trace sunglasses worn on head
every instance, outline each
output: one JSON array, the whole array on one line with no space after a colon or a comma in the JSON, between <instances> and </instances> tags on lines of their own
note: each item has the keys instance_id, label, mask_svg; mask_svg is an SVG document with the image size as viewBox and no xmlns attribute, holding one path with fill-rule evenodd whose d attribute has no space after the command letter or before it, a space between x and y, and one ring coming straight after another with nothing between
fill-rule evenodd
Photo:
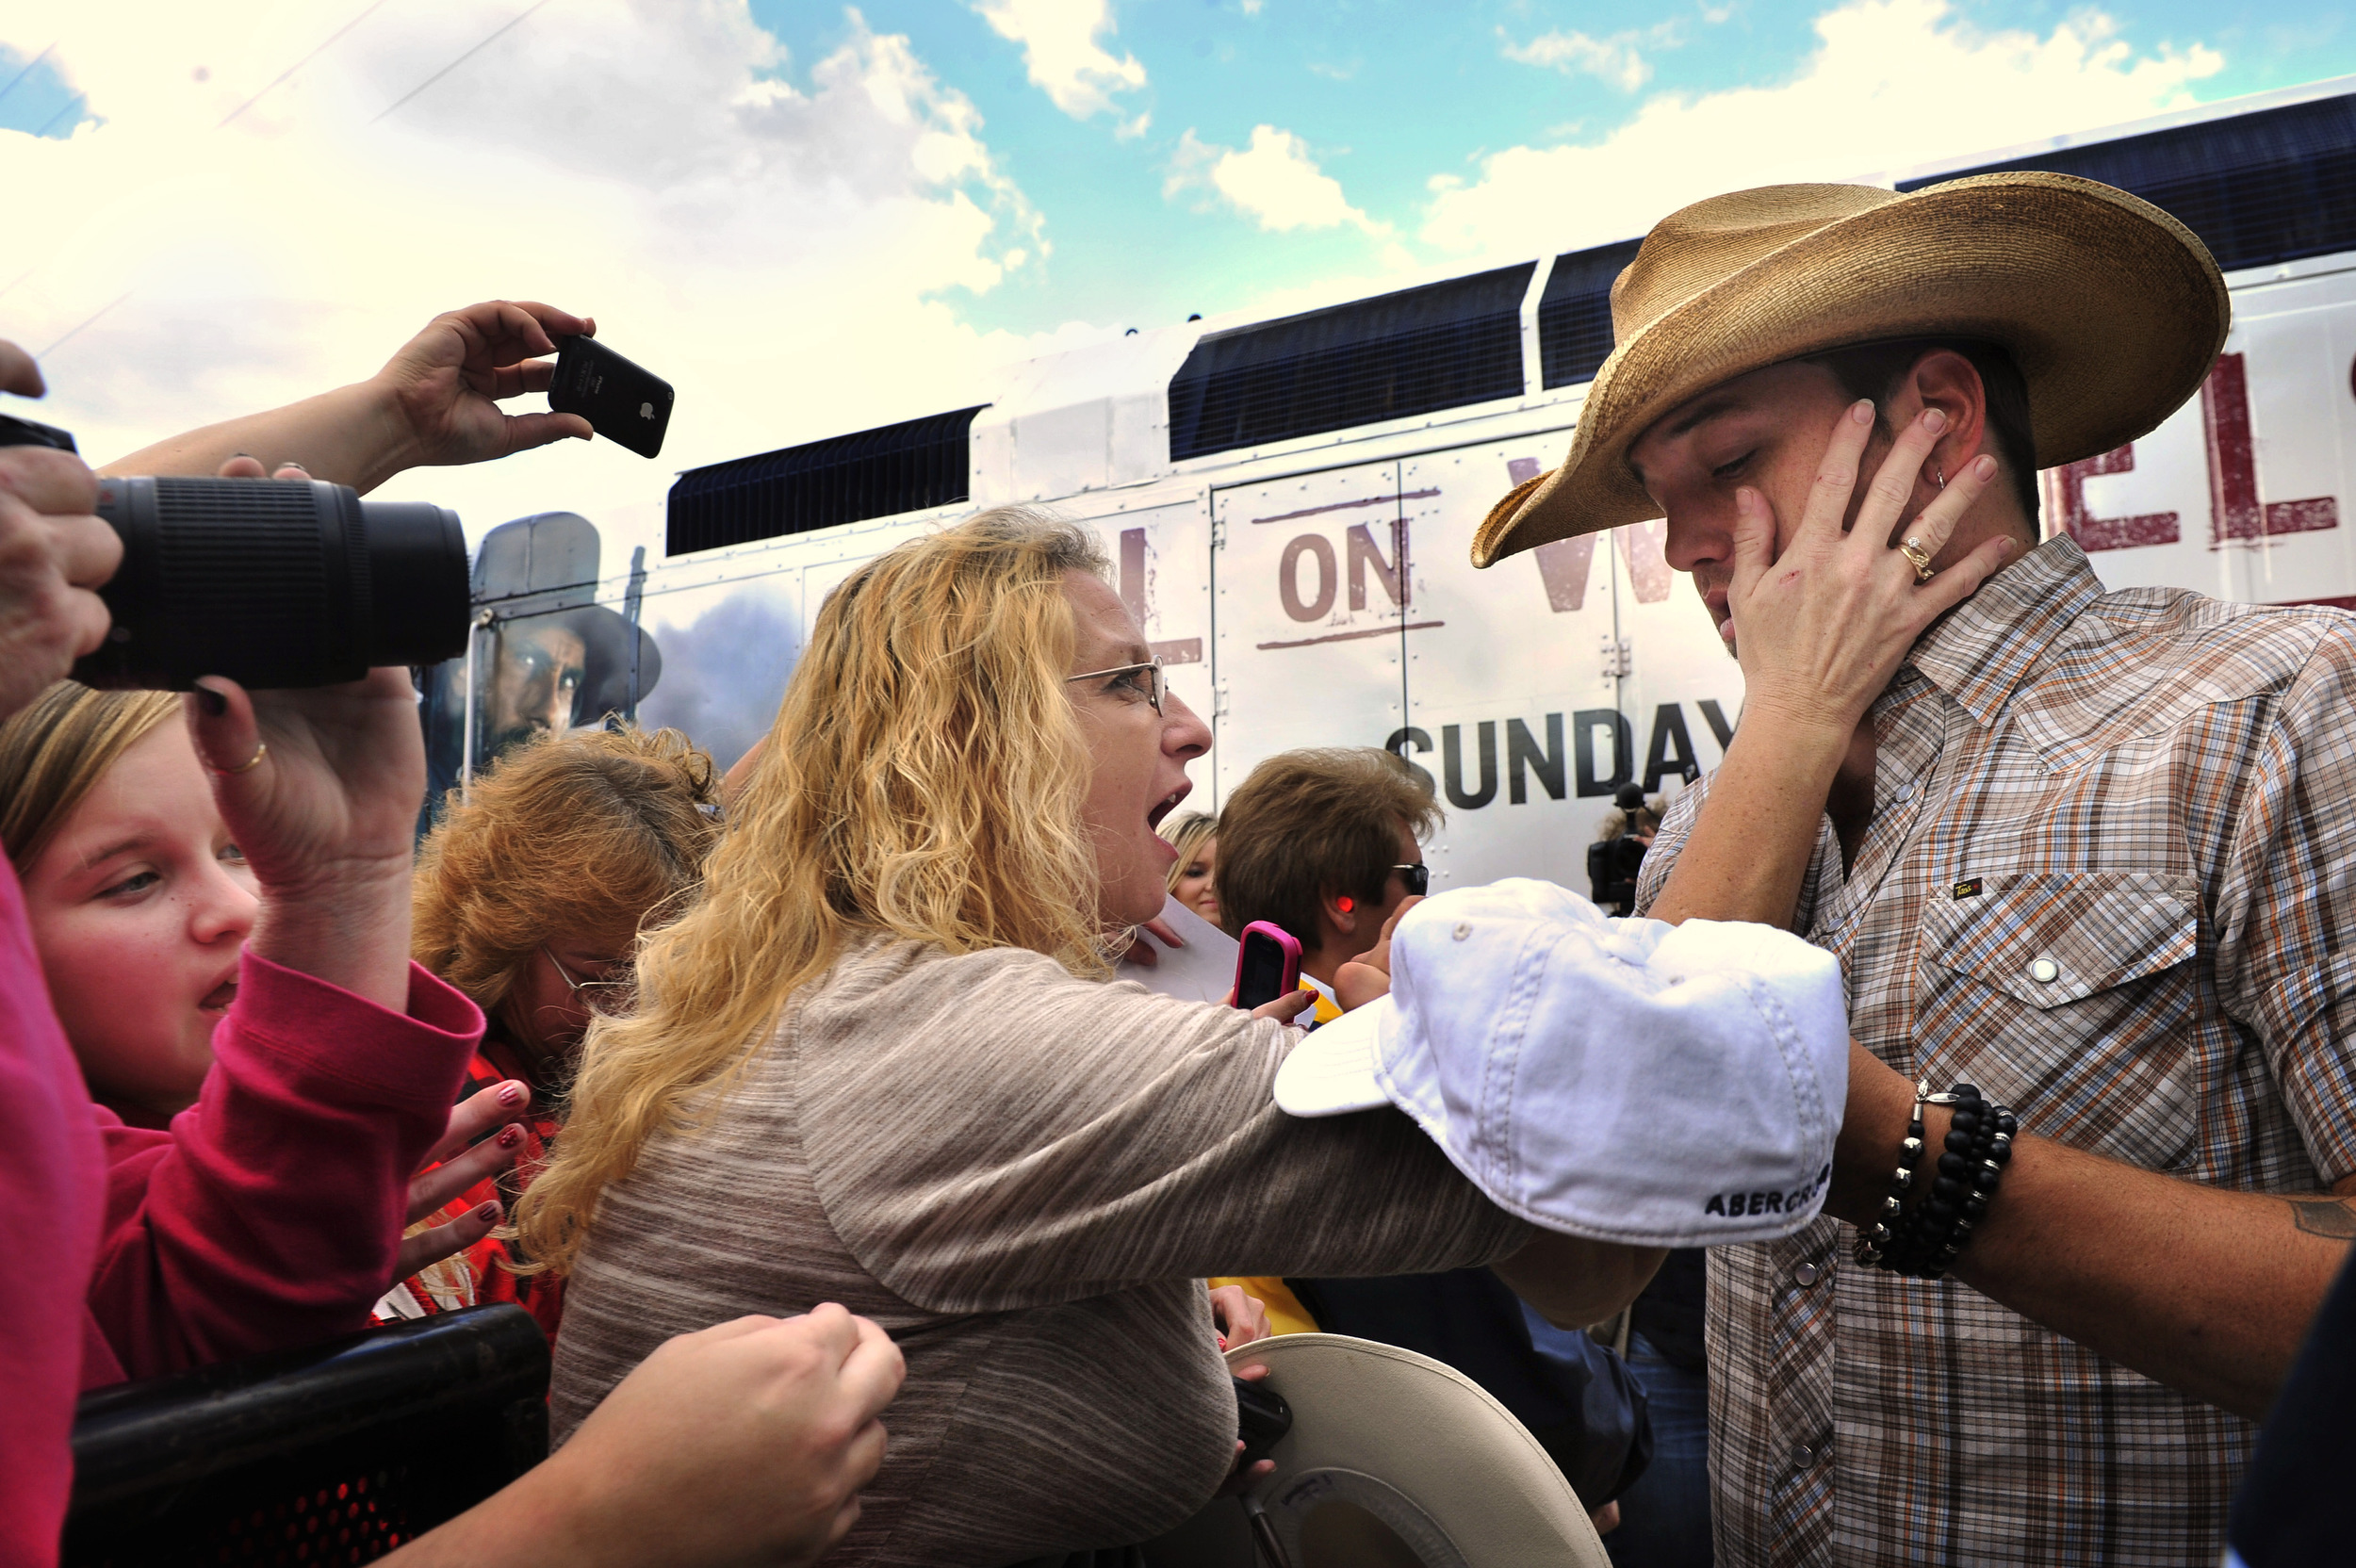
<instances>
[{"instance_id":1,"label":"sunglasses worn on head","mask_svg":"<svg viewBox=\"0 0 2356 1568\"><path fill-rule=\"evenodd\" d=\"M1144 693L1157 716L1163 716L1168 689L1166 673L1159 658L1148 662L1072 675L1066 678L1067 683L1097 678L1107 678L1141 672L1149 673L1148 685Z\"/></svg>"},{"instance_id":2,"label":"sunglasses worn on head","mask_svg":"<svg viewBox=\"0 0 2356 1568\"><path fill-rule=\"evenodd\" d=\"M1408 893L1412 896L1425 896L1429 888L1429 866L1423 863L1395 865L1389 869L1399 874Z\"/></svg>"}]
</instances>

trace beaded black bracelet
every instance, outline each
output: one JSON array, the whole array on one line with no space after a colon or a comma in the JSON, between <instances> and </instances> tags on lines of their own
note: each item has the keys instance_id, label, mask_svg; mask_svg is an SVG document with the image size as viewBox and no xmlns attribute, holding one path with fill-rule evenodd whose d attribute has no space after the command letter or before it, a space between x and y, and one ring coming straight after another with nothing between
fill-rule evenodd
<instances>
[{"instance_id":1,"label":"beaded black bracelet","mask_svg":"<svg viewBox=\"0 0 2356 1568\"><path fill-rule=\"evenodd\" d=\"M1898 1165L1890 1189L1874 1223L1861 1232L1854 1253L1858 1264L1869 1266L1880 1266L1897 1239L1906 1194L1914 1183L1916 1167L1923 1152L1925 1130L1922 1109L1929 1098L1928 1080L1919 1081L1906 1137L1902 1143Z\"/></svg>"},{"instance_id":2,"label":"beaded black bracelet","mask_svg":"<svg viewBox=\"0 0 2356 1568\"><path fill-rule=\"evenodd\" d=\"M1917 1119L1922 1104L1949 1104L1956 1107L1926 1196L1890 1240L1874 1248L1875 1257L1859 1259L1890 1271L1927 1280L1939 1279L1962 1252L1975 1226L1985 1217L2009 1159L2018 1123L2012 1111L1987 1100L1973 1085L1958 1082L1941 1096L1918 1095ZM1919 1138L1919 1132L1910 1126L1909 1139Z\"/></svg>"}]
</instances>

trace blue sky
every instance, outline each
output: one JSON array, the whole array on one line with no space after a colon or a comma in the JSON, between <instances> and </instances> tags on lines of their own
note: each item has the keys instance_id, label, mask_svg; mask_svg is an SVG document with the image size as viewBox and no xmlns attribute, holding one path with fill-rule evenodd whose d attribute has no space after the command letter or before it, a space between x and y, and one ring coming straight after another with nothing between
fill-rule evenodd
<instances>
[{"instance_id":1,"label":"blue sky","mask_svg":"<svg viewBox=\"0 0 2356 1568\"><path fill-rule=\"evenodd\" d=\"M1273 124L1301 139L1355 207L1405 235L1420 261L1445 261L1445 253L1412 241L1433 175L1471 176L1482 154L1514 146L1598 141L1653 99L1788 82L1821 46L1813 23L1832 6L1745 0L1644 8L1529 0L1437 6L1407 0L1134 0L1111 7L1102 47L1144 68L1144 88L1112 94L1117 107L1081 119L1058 108L1024 71L1022 47L996 33L976 8L918 0L872 0L860 9L871 27L908 34L922 56L975 104L1004 170L1042 215L1053 252L1045 264L962 307L975 323L1035 332L1072 319L1150 325L1246 306L1268 290L1378 268L1383 242L1350 226L1272 233L1229 204L1163 191L1185 132L1213 145L1245 146L1255 125ZM2139 57L2205 46L2223 59L2187 86L2200 102L2356 72L2356 29L2337 5L2128 0L2100 8L2117 25L2110 37ZM1642 84L1513 60L1507 50L1572 32L1601 42L1625 38L1642 63ZM753 12L801 59L839 45L847 21L824 7L757 0ZM1954 6L1956 24L1986 34L2016 30L2045 36L2090 9L2020 0ZM1858 125L1857 171L1881 166L1871 123ZM1142 135L1121 135L1123 121L1150 114ZM1972 149L1970 128L1957 129L1955 151Z\"/></svg>"},{"instance_id":2,"label":"blue sky","mask_svg":"<svg viewBox=\"0 0 2356 1568\"><path fill-rule=\"evenodd\" d=\"M1686 201L1751 184L1858 176L2356 71L2356 26L2321 0L2119 0L2070 8L2022 0L1683 0L1641 10L1552 0L0 0L0 168L12 220L0 240L0 334L39 352L55 391L37 416L75 429L94 457L366 376L435 311L488 297L540 298L598 317L602 336L679 385L680 414L660 465L599 446L402 479L390 493L456 504L473 528L546 507L654 519L674 469L987 400L1006 362L1189 316L1267 315L1636 234Z\"/></svg>"}]
</instances>

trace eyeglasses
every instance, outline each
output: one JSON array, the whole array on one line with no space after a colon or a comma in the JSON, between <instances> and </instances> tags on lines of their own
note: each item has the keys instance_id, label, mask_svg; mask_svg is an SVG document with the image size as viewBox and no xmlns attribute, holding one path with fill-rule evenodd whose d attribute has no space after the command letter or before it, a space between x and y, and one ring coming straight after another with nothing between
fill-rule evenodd
<instances>
[{"instance_id":1,"label":"eyeglasses","mask_svg":"<svg viewBox=\"0 0 2356 1568\"><path fill-rule=\"evenodd\" d=\"M1152 661L1072 675L1066 678L1067 683L1096 678L1116 677L1141 671L1151 672L1150 685L1146 694L1157 717L1164 715L1164 706L1168 692L1166 672L1159 658Z\"/></svg>"},{"instance_id":2,"label":"eyeglasses","mask_svg":"<svg viewBox=\"0 0 2356 1568\"><path fill-rule=\"evenodd\" d=\"M627 990L631 983L630 968L627 964L617 966L618 976L594 980L576 980L554 953L544 944L541 949L577 1001L585 992L597 992L601 995L589 998L592 1002L601 1000L608 995L617 995Z\"/></svg>"},{"instance_id":3,"label":"eyeglasses","mask_svg":"<svg viewBox=\"0 0 2356 1568\"><path fill-rule=\"evenodd\" d=\"M1393 865L1390 870L1399 874L1407 891L1412 896L1423 896L1429 891L1429 865L1422 863Z\"/></svg>"}]
</instances>

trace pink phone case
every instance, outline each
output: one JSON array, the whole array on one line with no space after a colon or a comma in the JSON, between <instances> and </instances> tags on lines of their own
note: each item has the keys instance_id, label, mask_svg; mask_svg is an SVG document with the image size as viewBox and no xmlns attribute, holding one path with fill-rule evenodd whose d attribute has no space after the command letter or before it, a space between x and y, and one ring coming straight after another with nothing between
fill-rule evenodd
<instances>
[{"instance_id":1,"label":"pink phone case","mask_svg":"<svg viewBox=\"0 0 2356 1568\"><path fill-rule=\"evenodd\" d=\"M1231 992L1239 1006L1257 1006L1298 988L1301 948L1297 939L1281 927L1268 922L1254 922L1245 927L1240 939L1235 984ZM1282 985L1274 994L1247 1003L1243 995L1243 986L1255 937L1270 940L1278 945L1284 956Z\"/></svg>"}]
</instances>

